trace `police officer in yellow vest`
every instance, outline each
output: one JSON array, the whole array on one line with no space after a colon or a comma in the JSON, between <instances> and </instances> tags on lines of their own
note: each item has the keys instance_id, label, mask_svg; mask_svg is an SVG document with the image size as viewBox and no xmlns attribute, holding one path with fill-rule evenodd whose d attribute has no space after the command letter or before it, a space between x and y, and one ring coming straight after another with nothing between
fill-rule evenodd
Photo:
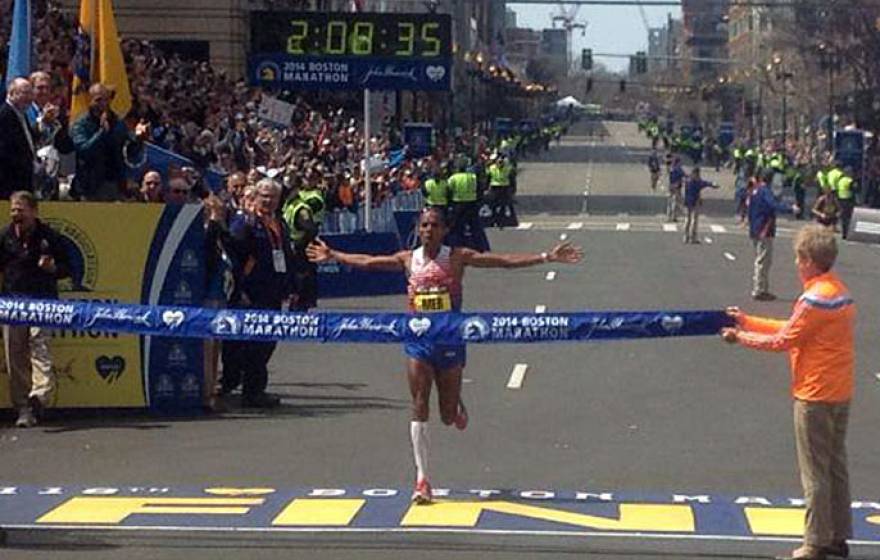
<instances>
[{"instance_id":1,"label":"police officer in yellow vest","mask_svg":"<svg viewBox=\"0 0 880 560\"><path fill-rule=\"evenodd\" d=\"M423 185L423 192L426 207L442 208L445 214L447 210L450 202L450 189L447 178L448 173L448 169L446 165L438 165L433 177L429 178Z\"/></svg>"},{"instance_id":2,"label":"police officer in yellow vest","mask_svg":"<svg viewBox=\"0 0 880 560\"><path fill-rule=\"evenodd\" d=\"M451 206L452 224L449 235L450 243L454 246L465 246L480 252L488 250L488 241L485 235L479 216L479 203L478 182L476 173L469 167L466 159L462 157L457 164L458 170L449 177L448 184L451 195Z\"/></svg>"},{"instance_id":3,"label":"police officer in yellow vest","mask_svg":"<svg viewBox=\"0 0 880 560\"><path fill-rule=\"evenodd\" d=\"M501 227L517 225L513 207L513 198L515 191L515 175L513 166L506 157L493 154L488 170L490 203L492 211L493 224Z\"/></svg>"},{"instance_id":4,"label":"police officer in yellow vest","mask_svg":"<svg viewBox=\"0 0 880 560\"><path fill-rule=\"evenodd\" d=\"M301 189L294 194L283 207L282 216L287 225L290 232L290 239L295 257L294 268L292 272L298 298L291 307L295 310L304 312L317 305L318 291L317 265L309 261L305 254L305 249L317 236L325 211L325 204L323 192L319 189Z\"/></svg>"},{"instance_id":5,"label":"police officer in yellow vest","mask_svg":"<svg viewBox=\"0 0 880 560\"><path fill-rule=\"evenodd\" d=\"M842 235L844 239L848 237L848 231L855 205L854 192L855 182L853 178L853 171L851 167L847 167L845 171L841 171L839 175L836 173L834 181L830 183L837 196L840 207L840 215ZM839 171L839 167L834 169Z\"/></svg>"}]
</instances>

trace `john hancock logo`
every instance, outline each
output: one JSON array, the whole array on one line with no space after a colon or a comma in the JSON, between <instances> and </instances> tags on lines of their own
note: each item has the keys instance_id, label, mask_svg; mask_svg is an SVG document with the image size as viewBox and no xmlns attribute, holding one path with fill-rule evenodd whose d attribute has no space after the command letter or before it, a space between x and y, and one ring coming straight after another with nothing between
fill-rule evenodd
<instances>
[{"instance_id":1,"label":"john hancock logo","mask_svg":"<svg viewBox=\"0 0 880 560\"><path fill-rule=\"evenodd\" d=\"M116 382L122 375L125 369L126 365L125 359L121 356L117 355L112 356L102 355L95 359L95 369L98 374L108 385Z\"/></svg>"}]
</instances>

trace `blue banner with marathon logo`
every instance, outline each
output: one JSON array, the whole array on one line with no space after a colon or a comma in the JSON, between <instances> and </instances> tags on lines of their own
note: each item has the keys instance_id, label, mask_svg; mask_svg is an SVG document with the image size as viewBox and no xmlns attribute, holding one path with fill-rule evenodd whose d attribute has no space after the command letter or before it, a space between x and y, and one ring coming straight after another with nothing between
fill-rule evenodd
<instances>
[{"instance_id":1,"label":"blue banner with marathon logo","mask_svg":"<svg viewBox=\"0 0 880 560\"><path fill-rule=\"evenodd\" d=\"M0 323L37 326L52 329L96 330L158 336L292 342L349 343L402 343L419 341L448 344L475 343L538 343L712 335L725 326L732 326L732 320L722 311L601 311L554 313L502 312L412 314L404 313L359 313L339 312L309 313L238 309L214 309L180 306L153 306L71 301L0 298Z\"/></svg>"}]
</instances>

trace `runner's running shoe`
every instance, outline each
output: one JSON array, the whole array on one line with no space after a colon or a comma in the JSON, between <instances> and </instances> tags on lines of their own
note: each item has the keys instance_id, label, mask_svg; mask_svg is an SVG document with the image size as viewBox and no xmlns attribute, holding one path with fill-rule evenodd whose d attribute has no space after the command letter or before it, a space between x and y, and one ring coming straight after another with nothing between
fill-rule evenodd
<instances>
[{"instance_id":1,"label":"runner's running shoe","mask_svg":"<svg viewBox=\"0 0 880 560\"><path fill-rule=\"evenodd\" d=\"M427 479L420 479L416 484L411 500L414 503L418 505L426 505L432 502L433 495L431 486Z\"/></svg>"}]
</instances>

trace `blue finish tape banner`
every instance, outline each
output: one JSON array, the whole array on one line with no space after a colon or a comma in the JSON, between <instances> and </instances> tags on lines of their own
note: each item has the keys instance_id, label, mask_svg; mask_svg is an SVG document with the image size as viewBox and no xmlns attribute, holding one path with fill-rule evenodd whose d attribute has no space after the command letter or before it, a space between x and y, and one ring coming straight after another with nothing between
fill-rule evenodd
<instances>
[{"instance_id":1,"label":"blue finish tape banner","mask_svg":"<svg viewBox=\"0 0 880 560\"><path fill-rule=\"evenodd\" d=\"M473 343L536 343L631 339L682 336L715 335L723 326L732 326L732 320L722 311L625 311L553 313L536 314L511 312L410 314L404 313L306 313L260 310L213 309L179 306L154 306L51 300L0 298L0 323L37 326L53 329L95 330L175 337L234 339L264 341L340 343L390 343L423 342L450 344Z\"/></svg>"}]
</instances>

